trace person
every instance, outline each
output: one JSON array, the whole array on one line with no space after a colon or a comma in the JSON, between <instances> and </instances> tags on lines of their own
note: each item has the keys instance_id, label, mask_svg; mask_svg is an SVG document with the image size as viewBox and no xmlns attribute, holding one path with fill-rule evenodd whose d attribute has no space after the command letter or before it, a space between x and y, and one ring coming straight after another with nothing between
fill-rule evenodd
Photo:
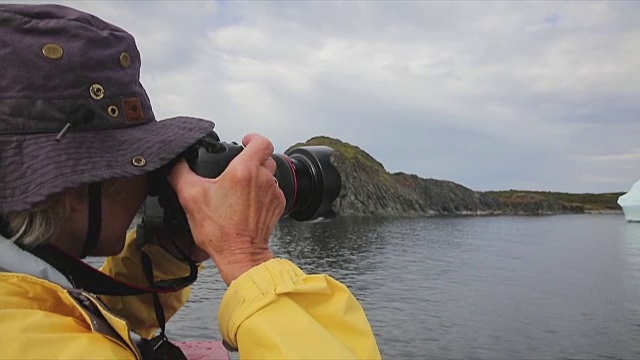
<instances>
[{"instance_id":1,"label":"person","mask_svg":"<svg viewBox=\"0 0 640 360\"><path fill-rule=\"evenodd\" d=\"M183 160L176 162L167 177L188 219L191 236L175 236L157 231L143 237L139 231L126 232L149 193L149 175L178 158L181 153L213 130L212 121L181 116L157 122L146 93L139 80L140 55L131 34L90 14L59 5L0 5L0 13L0 143L0 358L93 358L108 359L178 357L170 347L164 355L153 349L165 348L164 323L184 305L189 296L191 284L202 262L211 257L227 287L217 315L224 344L239 351L240 358L381 358L376 341L361 305L344 285L324 274L307 275L290 261L275 257L269 248L269 236L283 212L285 199L274 180L273 145L264 137L251 133L241 140L245 148L216 180L198 177ZM108 257L100 271L92 271L80 260L87 255Z\"/></svg>"}]
</instances>

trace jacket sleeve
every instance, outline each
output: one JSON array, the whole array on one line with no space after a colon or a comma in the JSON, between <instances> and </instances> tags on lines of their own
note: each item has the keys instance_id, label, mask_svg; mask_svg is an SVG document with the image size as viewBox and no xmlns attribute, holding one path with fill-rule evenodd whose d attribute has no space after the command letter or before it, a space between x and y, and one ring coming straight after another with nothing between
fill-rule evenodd
<instances>
[{"instance_id":1,"label":"jacket sleeve","mask_svg":"<svg viewBox=\"0 0 640 360\"><path fill-rule=\"evenodd\" d=\"M101 300L108 306L113 313L127 320L133 331L145 338L150 338L159 327L154 310L152 294L143 294L136 296L101 296ZM135 229L128 233L124 250L119 255L107 258L101 270L107 274L118 279L135 285L148 286L148 282L143 271L140 251L136 247L136 238ZM146 244L143 249L151 258L153 266L154 281L181 277L189 274L189 265L175 258L158 245L152 244ZM159 294L159 298L163 306L166 322L186 303L190 294L191 286L179 291L171 293Z\"/></svg>"},{"instance_id":2,"label":"jacket sleeve","mask_svg":"<svg viewBox=\"0 0 640 360\"><path fill-rule=\"evenodd\" d=\"M219 313L219 323L223 339L230 345L239 349L241 358L318 358L332 359L345 358L377 359L381 358L371 327L361 306L346 286L326 275L307 275L292 263L283 259L273 259L251 269L232 282L221 302Z\"/></svg>"}]
</instances>

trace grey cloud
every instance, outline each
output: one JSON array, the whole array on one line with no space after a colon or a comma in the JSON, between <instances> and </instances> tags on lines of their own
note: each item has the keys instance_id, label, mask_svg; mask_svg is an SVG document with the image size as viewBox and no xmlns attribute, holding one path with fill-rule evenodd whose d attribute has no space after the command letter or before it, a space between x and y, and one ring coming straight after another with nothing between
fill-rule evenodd
<instances>
[{"instance_id":1,"label":"grey cloud","mask_svg":"<svg viewBox=\"0 0 640 360\"><path fill-rule=\"evenodd\" d=\"M245 132L258 131L272 138L278 150L321 133L357 144L381 160L388 169L453 180L476 189L521 188L574 191L622 191L640 177L637 161L632 156L618 161L586 161L592 157L634 153L640 131L640 67L636 66L640 45L639 2L297 2L70 2L134 32L143 55L143 81L151 96L158 117L186 114L214 119L223 138L237 140Z\"/></svg>"}]
</instances>

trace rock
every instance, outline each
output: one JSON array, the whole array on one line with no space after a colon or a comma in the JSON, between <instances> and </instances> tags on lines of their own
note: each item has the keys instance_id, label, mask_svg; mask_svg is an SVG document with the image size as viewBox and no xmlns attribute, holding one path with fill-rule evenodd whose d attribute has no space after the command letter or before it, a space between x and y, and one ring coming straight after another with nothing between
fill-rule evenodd
<instances>
[{"instance_id":1,"label":"rock","mask_svg":"<svg viewBox=\"0 0 640 360\"><path fill-rule=\"evenodd\" d=\"M527 194L516 194L507 200L488 194L474 191L468 188L450 181L433 179L425 179L412 174L387 172L383 165L362 149L339 140L326 137L314 137L306 142L296 144L289 149L307 145L323 145L331 147L336 151L331 158L332 163L341 175L342 181L342 190L332 206L338 215L394 216L474 215L499 215L503 214L526 215L535 215L569 213L584 213L584 207L576 204L570 205L539 196Z\"/></svg>"}]
</instances>

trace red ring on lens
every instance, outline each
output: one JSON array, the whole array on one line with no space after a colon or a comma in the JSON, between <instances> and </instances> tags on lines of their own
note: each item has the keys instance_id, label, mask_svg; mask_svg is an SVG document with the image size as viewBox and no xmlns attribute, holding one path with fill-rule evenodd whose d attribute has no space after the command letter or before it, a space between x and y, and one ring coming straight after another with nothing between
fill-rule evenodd
<instances>
[{"instance_id":1,"label":"red ring on lens","mask_svg":"<svg viewBox=\"0 0 640 360\"><path fill-rule=\"evenodd\" d=\"M298 190L297 187L298 186L297 181L297 176L295 167L288 156L283 156L283 157L289 165L291 169L293 180L293 189L294 187L293 199L291 208L293 209L295 207L296 203Z\"/></svg>"}]
</instances>

